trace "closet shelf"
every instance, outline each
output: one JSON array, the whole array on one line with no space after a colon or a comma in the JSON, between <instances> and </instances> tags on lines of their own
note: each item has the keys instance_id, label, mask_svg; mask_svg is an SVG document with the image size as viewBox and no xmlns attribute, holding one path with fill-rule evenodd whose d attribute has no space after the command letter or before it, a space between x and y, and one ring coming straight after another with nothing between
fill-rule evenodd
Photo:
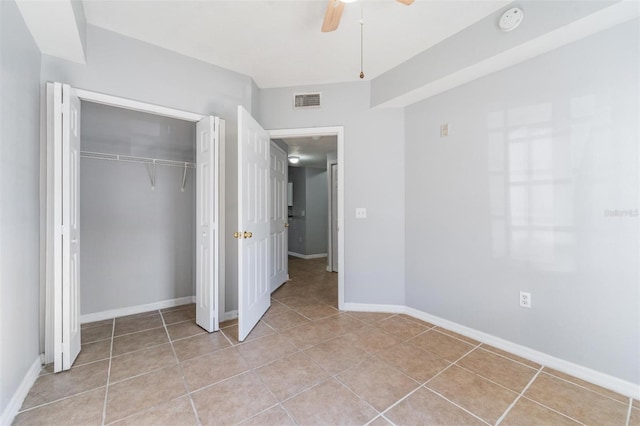
<instances>
[{"instance_id":1,"label":"closet shelf","mask_svg":"<svg viewBox=\"0 0 640 426\"><path fill-rule=\"evenodd\" d=\"M81 151L79 155L83 158L88 158L105 160L129 162L136 163L176 167L189 168L194 168L196 167L195 163L191 162L178 161L174 160L157 159L124 155L103 153L86 151Z\"/></svg>"}]
</instances>

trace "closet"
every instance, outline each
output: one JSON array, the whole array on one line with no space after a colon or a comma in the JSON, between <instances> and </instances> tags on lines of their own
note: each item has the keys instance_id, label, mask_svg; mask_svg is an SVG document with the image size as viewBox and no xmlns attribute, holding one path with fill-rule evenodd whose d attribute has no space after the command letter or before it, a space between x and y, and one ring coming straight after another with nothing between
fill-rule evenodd
<instances>
[{"instance_id":1,"label":"closet","mask_svg":"<svg viewBox=\"0 0 640 426\"><path fill-rule=\"evenodd\" d=\"M81 319L100 313L171 300L190 303L195 293L195 123L88 102L82 102L80 156L80 220L82 236L80 263L81 285Z\"/></svg>"},{"instance_id":2,"label":"closet","mask_svg":"<svg viewBox=\"0 0 640 426\"><path fill-rule=\"evenodd\" d=\"M55 372L69 369L81 349L81 323L163 308L196 301L196 323L209 332L219 329L219 313L224 311L224 246L219 231L224 229L224 213L220 202L224 197L224 121L217 118L74 88L62 83L47 83L46 210L46 238L42 241L46 260L44 316L45 363L53 362Z\"/></svg>"}]
</instances>

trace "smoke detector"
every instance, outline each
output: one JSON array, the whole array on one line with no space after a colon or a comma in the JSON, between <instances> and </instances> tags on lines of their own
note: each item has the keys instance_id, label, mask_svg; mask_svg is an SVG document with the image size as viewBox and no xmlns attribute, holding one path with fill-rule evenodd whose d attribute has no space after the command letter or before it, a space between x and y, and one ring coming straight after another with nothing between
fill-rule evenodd
<instances>
[{"instance_id":1,"label":"smoke detector","mask_svg":"<svg viewBox=\"0 0 640 426\"><path fill-rule=\"evenodd\" d=\"M504 12L501 16L498 23L501 30L505 32L511 31L518 27L521 23L524 17L524 13L522 9L515 7Z\"/></svg>"}]
</instances>

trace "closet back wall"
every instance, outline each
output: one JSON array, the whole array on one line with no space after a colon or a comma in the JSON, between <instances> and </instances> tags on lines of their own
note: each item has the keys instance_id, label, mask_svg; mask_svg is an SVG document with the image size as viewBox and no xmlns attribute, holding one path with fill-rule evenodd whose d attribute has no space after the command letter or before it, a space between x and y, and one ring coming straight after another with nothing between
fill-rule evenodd
<instances>
[{"instance_id":1,"label":"closet back wall","mask_svg":"<svg viewBox=\"0 0 640 426\"><path fill-rule=\"evenodd\" d=\"M81 198L81 314L83 315L193 296L195 275L195 169L188 169L184 192L181 191L184 167L156 166L155 189L151 186L151 166L137 163L87 158L81 158L80 192ZM195 125L188 122L100 105L83 102L81 117L81 150L86 151L191 162L195 162Z\"/></svg>"}]
</instances>

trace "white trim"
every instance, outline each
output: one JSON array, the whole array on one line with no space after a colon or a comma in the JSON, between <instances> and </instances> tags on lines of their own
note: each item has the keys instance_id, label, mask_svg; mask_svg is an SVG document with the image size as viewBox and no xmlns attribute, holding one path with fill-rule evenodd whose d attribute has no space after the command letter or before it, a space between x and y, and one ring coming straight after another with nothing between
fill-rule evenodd
<instances>
[{"instance_id":1,"label":"white trim","mask_svg":"<svg viewBox=\"0 0 640 426\"><path fill-rule=\"evenodd\" d=\"M387 305L352 303L348 303L344 305L346 311L402 313L433 324L505 351L567 374L626 396L636 399L640 399L640 385L579 365L504 339L424 312L416 309L401 305Z\"/></svg>"},{"instance_id":2,"label":"white trim","mask_svg":"<svg viewBox=\"0 0 640 426\"><path fill-rule=\"evenodd\" d=\"M109 319L146 312L178 306L186 304L195 303L195 296L188 296L180 298L172 299L141 305L133 306L98 312L89 314L81 315L80 320L81 324L98 321Z\"/></svg>"},{"instance_id":3,"label":"white trim","mask_svg":"<svg viewBox=\"0 0 640 426\"><path fill-rule=\"evenodd\" d=\"M310 255L306 255L294 252L288 251L288 255L290 256L299 258L307 260L312 259L322 258L326 258L328 255L327 253L315 254Z\"/></svg>"},{"instance_id":4,"label":"white trim","mask_svg":"<svg viewBox=\"0 0 640 426\"><path fill-rule=\"evenodd\" d=\"M42 356L38 355L25 375L22 381L10 400L3 412L0 418L0 425L11 425L19 411L29 391L37 379L42 368L41 357Z\"/></svg>"},{"instance_id":5,"label":"white trim","mask_svg":"<svg viewBox=\"0 0 640 426\"><path fill-rule=\"evenodd\" d=\"M228 321L234 319L238 318L238 311L236 310L232 310L234 311L230 311L226 312L223 314L221 316L220 322Z\"/></svg>"},{"instance_id":6,"label":"white trim","mask_svg":"<svg viewBox=\"0 0 640 426\"><path fill-rule=\"evenodd\" d=\"M218 145L218 158L216 164L219 184L217 189L218 193L217 207L218 213L218 275L219 284L218 293L218 305L216 308L219 316L226 312L226 251L225 236L227 232L226 227L226 212L225 201L226 191L225 187L226 183L226 121L221 118L218 119L219 129L218 134L219 138Z\"/></svg>"},{"instance_id":7,"label":"white trim","mask_svg":"<svg viewBox=\"0 0 640 426\"><path fill-rule=\"evenodd\" d=\"M411 308L407 307L405 313L409 315L463 335L538 363L611 390L636 399L640 399L640 386L607 374L599 372L572 362L558 358L553 356L475 329Z\"/></svg>"},{"instance_id":8,"label":"white trim","mask_svg":"<svg viewBox=\"0 0 640 426\"><path fill-rule=\"evenodd\" d=\"M331 127L317 127L294 129L283 129L269 130L270 138L286 138L316 136L337 136L337 142L338 182L338 273L338 308L344 311L344 295L345 283L344 279L346 275L344 256L344 245L345 237L344 220L345 216L344 211L344 181L344 170L345 166L344 157L344 127L340 126L335 126Z\"/></svg>"},{"instance_id":9,"label":"white trim","mask_svg":"<svg viewBox=\"0 0 640 426\"><path fill-rule=\"evenodd\" d=\"M351 303L345 303L344 310L348 311L357 312L370 312L393 313L399 314L406 313L407 308L403 305L389 305L373 304Z\"/></svg>"},{"instance_id":10,"label":"white trim","mask_svg":"<svg viewBox=\"0 0 640 426\"><path fill-rule=\"evenodd\" d=\"M204 115L151 104L119 97L104 94L76 88L72 88L72 92L82 101L86 101L115 107L125 109L143 112L193 122L197 122L203 119Z\"/></svg>"}]
</instances>

